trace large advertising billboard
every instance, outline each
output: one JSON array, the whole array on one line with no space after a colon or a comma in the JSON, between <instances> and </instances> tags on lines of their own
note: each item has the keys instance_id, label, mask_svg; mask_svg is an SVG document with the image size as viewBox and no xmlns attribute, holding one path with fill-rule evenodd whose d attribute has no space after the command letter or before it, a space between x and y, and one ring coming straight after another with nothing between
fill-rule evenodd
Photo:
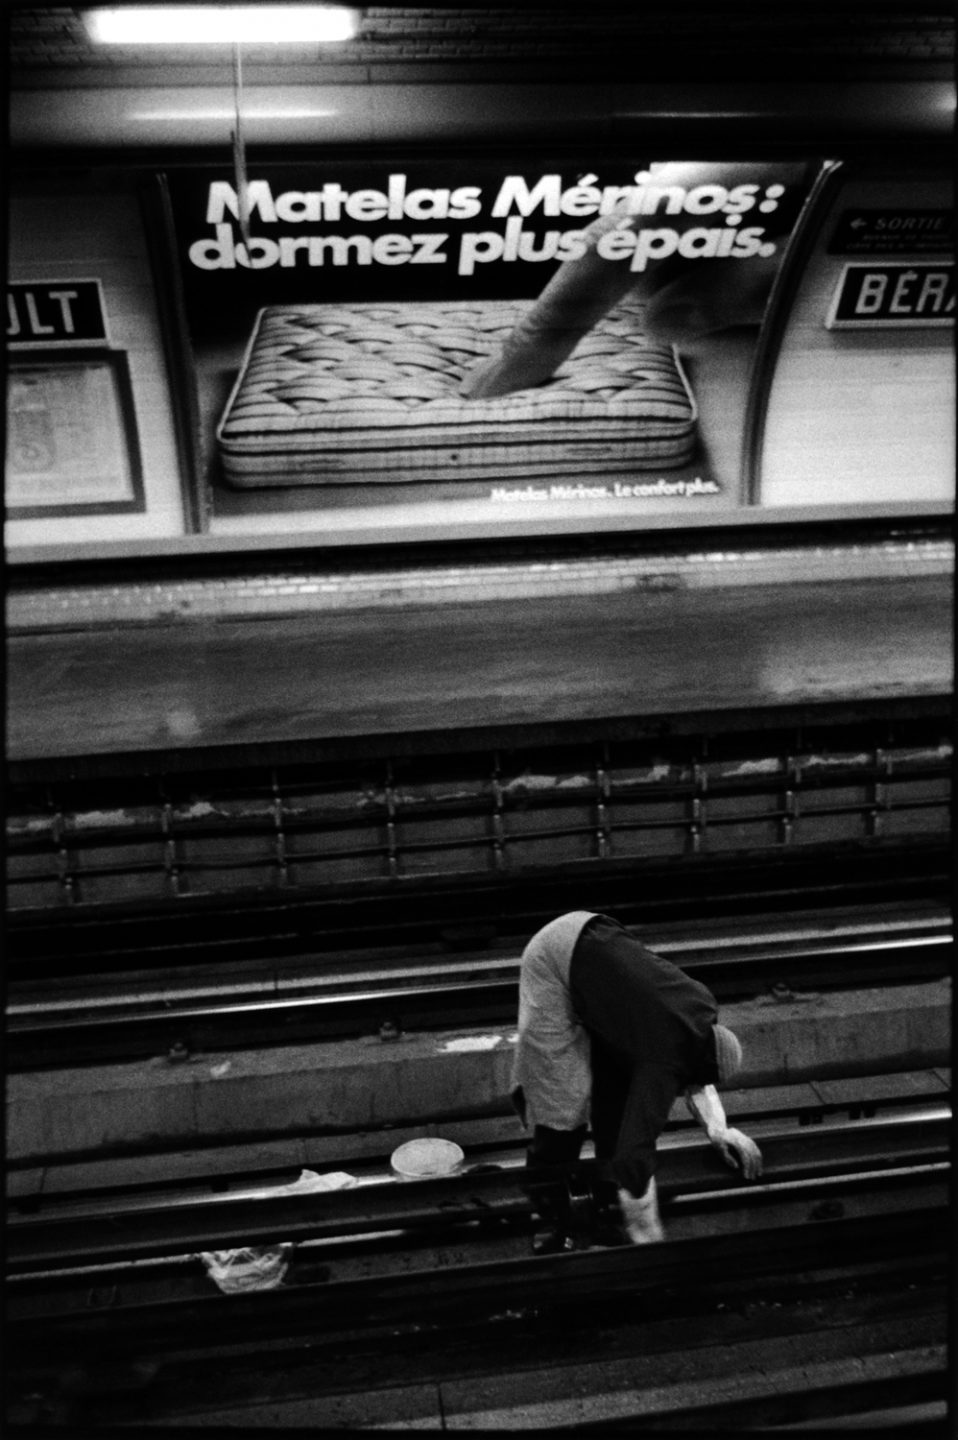
<instances>
[{"instance_id":1,"label":"large advertising billboard","mask_svg":"<svg viewBox=\"0 0 958 1440\"><path fill-rule=\"evenodd\" d=\"M187 319L196 363L214 522L312 511L321 516L373 510L398 524L404 512L495 521L522 515L600 514L735 508L742 503L741 452L750 367L770 290L818 167L813 162L573 161L544 155L533 162L461 158L251 166L242 180L228 168L183 171L169 177Z\"/></svg>"}]
</instances>

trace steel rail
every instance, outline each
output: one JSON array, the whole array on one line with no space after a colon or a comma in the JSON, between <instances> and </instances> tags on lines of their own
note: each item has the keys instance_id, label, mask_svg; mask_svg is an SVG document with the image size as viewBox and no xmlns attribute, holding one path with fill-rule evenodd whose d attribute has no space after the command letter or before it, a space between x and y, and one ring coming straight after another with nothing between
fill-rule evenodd
<instances>
[{"instance_id":1,"label":"steel rail","mask_svg":"<svg viewBox=\"0 0 958 1440\"><path fill-rule=\"evenodd\" d=\"M279 1237L293 1241L401 1229L457 1225L530 1210L526 1184L555 1179L554 1172L512 1169L469 1172L446 1180L366 1186L317 1194L281 1195L261 1189L252 1193L139 1198L135 1206L118 1199L97 1206L73 1207L63 1202L7 1218L6 1257L8 1274L82 1264L274 1242ZM952 1125L947 1115L936 1113L918 1120L857 1122L852 1126L762 1138L765 1169L763 1186L940 1163L948 1159ZM735 1189L744 1194L751 1188L721 1165L708 1148L701 1145L663 1149L658 1180L664 1204L674 1195L712 1194ZM586 1177L597 1175L595 1162L583 1161L579 1172Z\"/></svg>"},{"instance_id":2,"label":"steel rail","mask_svg":"<svg viewBox=\"0 0 958 1440\"><path fill-rule=\"evenodd\" d=\"M74 938L91 932L95 971L84 963L89 946L82 942L69 967L47 974L44 955L10 956L8 980L18 994L42 993L53 984L118 984L122 975L148 986L151 972L176 973L187 956L190 972L214 976L231 964L240 973L261 965L274 967L280 976L284 969L351 972L372 964L387 969L406 966L412 960L435 965L458 959L505 959L518 954L537 921L533 913L509 935L499 936L497 923L461 915L457 925L437 914L435 931L431 936L406 937L401 926L364 944L346 938L341 927L323 928L320 948L309 947L310 927L302 929L298 911L289 906L276 912L276 923L260 933L253 914L218 916L227 926L222 940L201 944L186 937L175 947L153 945L160 917L141 919L121 913L96 918L77 911L70 914ZM951 908L946 900L895 900L889 886L881 902L834 904L834 898L818 891L802 905L790 894L789 903L771 911L745 907L722 905L688 906L680 918L642 921L632 913L619 917L655 948L678 955L722 948L752 948L766 944L815 943L856 939L901 939L924 933L943 933L951 930ZM245 918L248 947L240 957L232 955L228 922ZM117 940L130 925L136 926L136 945L117 949ZM30 932L30 922L11 915L12 937L20 925ZM116 966L117 954L135 957L134 966ZM600 909L605 897L597 895L592 908Z\"/></svg>"},{"instance_id":3,"label":"steel rail","mask_svg":"<svg viewBox=\"0 0 958 1440\"><path fill-rule=\"evenodd\" d=\"M618 1303L635 1316L651 1305L655 1314L707 1307L715 1301L790 1284L808 1292L814 1277L846 1278L856 1273L880 1277L885 1285L903 1285L947 1267L950 1246L947 1203L897 1209L890 1214L774 1228L756 1236L738 1233L696 1238L648 1247L630 1247L485 1262L305 1285L245 1296L211 1294L59 1315L22 1316L12 1333L12 1351L26 1367L37 1365L37 1347L65 1348L72 1359L101 1354L105 1345L113 1355L183 1349L193 1340L217 1349L234 1342L254 1347L258 1339L274 1343L297 1334L330 1335L348 1331L405 1326L440 1334L449 1323L476 1327L506 1313L570 1313L581 1324L583 1308L600 1309L607 1324Z\"/></svg>"},{"instance_id":4,"label":"steel rail","mask_svg":"<svg viewBox=\"0 0 958 1440\"><path fill-rule=\"evenodd\" d=\"M190 1053L374 1034L387 1025L391 1032L514 1022L517 1004L518 954L480 958L374 972L352 977L341 973L312 979L297 976L294 993L276 992L223 1002L221 980L217 997L181 999L173 988L161 1002L134 997L96 1004L74 1001L74 1008L11 997L7 1019L7 1066L12 1071L136 1059L177 1051ZM724 1001L778 988L783 991L936 978L950 973L953 941L945 926L932 933L735 947L660 947Z\"/></svg>"},{"instance_id":5,"label":"steel rail","mask_svg":"<svg viewBox=\"0 0 958 1440\"><path fill-rule=\"evenodd\" d=\"M668 1240L680 1242L706 1234L748 1231L759 1245L762 1233L789 1224L826 1223L849 1216L869 1217L908 1208L933 1208L947 1205L950 1192L950 1164L943 1158L919 1164L769 1181L747 1187L671 1194L662 1202ZM537 1217L526 1202L490 1204L482 1219L462 1221L443 1213L432 1224L315 1237L295 1243L295 1283L341 1279L437 1264L443 1268L527 1254ZM197 1290L199 1254L191 1252L161 1257L95 1260L86 1264L14 1272L5 1277L10 1314L61 1314L88 1307L91 1294L110 1296L110 1304L137 1303L148 1296ZM626 1244L617 1230L613 1212L593 1206L590 1213L579 1213L568 1248L579 1252Z\"/></svg>"},{"instance_id":6,"label":"steel rail","mask_svg":"<svg viewBox=\"0 0 958 1440\"><path fill-rule=\"evenodd\" d=\"M730 924L772 911L784 915L816 908L823 916L855 906L871 908L935 904L946 909L952 892L948 845L914 840L890 853L864 845L823 856L804 854L801 845L773 860L752 855L664 864L651 862L638 872L633 862L607 862L597 871L558 866L498 880L472 877L425 882L412 877L390 886L284 896L184 896L165 906L76 905L53 911L14 912L7 918L7 981L73 977L88 972L162 970L211 961L242 963L269 955L298 959L316 945L347 951L400 944L458 949L526 936L569 905L570 891L590 906L650 932L663 925L691 926L723 916Z\"/></svg>"},{"instance_id":7,"label":"steel rail","mask_svg":"<svg viewBox=\"0 0 958 1440\"><path fill-rule=\"evenodd\" d=\"M10 986L9 1014L25 1018L124 1004L127 995L144 1007L152 1000L188 1005L191 1000L221 997L226 983L251 996L332 992L354 993L372 985L397 987L405 982L443 983L459 975L472 979L517 977L521 946L437 954L426 948L384 949L347 954L305 954L292 960L266 954L237 968L209 962L189 966L189 979L170 982L178 968L165 972L161 989L146 971L123 976L89 975L53 981L15 982ZM897 971L902 960L919 967L927 950L929 963L936 963L935 950L952 942L952 925L949 913L920 914L892 923L810 925L797 918L788 934L788 921L765 919L762 928L743 924L731 930L690 926L678 931L634 931L650 948L729 987L730 996L739 976L744 989L754 984L749 967L772 967L778 961L806 966L843 954L852 968L857 960L871 967L885 954ZM841 973L822 970L826 983L841 983Z\"/></svg>"}]
</instances>

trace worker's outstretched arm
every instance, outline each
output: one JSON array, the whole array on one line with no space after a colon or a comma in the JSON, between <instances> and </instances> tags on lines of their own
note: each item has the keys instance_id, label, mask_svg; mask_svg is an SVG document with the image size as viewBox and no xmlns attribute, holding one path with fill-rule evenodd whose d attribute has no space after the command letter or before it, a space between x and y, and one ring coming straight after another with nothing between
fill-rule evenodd
<instances>
[{"instance_id":1,"label":"worker's outstretched arm","mask_svg":"<svg viewBox=\"0 0 958 1440\"><path fill-rule=\"evenodd\" d=\"M715 1087L709 1085L698 1087L689 1087L685 1093L686 1104L690 1112L703 1129L712 1145L729 1165L740 1170L746 1179L755 1179L762 1174L762 1157L758 1146L744 1133L728 1125L723 1105Z\"/></svg>"}]
</instances>

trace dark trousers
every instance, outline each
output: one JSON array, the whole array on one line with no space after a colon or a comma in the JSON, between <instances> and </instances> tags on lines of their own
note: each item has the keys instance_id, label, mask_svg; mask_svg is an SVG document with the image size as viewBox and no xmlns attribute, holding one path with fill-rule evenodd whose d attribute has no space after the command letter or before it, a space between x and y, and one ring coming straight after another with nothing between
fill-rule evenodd
<instances>
[{"instance_id":1,"label":"dark trousers","mask_svg":"<svg viewBox=\"0 0 958 1440\"><path fill-rule=\"evenodd\" d=\"M630 1099L636 1091L636 1105L645 1106L647 1078L628 1061L623 1061L597 1038L592 1036L593 1092L591 1106L592 1132L596 1159L599 1163L599 1181L597 1192L602 1203L610 1203L618 1186L623 1186L636 1196L644 1194L653 1173L645 1150L637 1152L631 1143ZM572 1167L578 1159L588 1129L584 1126L568 1132L536 1125L527 1154L527 1166L567 1166Z\"/></svg>"},{"instance_id":2,"label":"dark trousers","mask_svg":"<svg viewBox=\"0 0 958 1440\"><path fill-rule=\"evenodd\" d=\"M635 1033L634 1011L630 1011L628 974L636 962L635 942L619 927L598 916L584 928L573 954L570 970L570 988L575 1010L590 1036L592 1081L591 1124L596 1156L613 1175L616 1184L641 1197L655 1172L655 1143L668 1118L671 1107L683 1084L676 1072L661 1065L641 1063L641 1040Z\"/></svg>"}]
</instances>

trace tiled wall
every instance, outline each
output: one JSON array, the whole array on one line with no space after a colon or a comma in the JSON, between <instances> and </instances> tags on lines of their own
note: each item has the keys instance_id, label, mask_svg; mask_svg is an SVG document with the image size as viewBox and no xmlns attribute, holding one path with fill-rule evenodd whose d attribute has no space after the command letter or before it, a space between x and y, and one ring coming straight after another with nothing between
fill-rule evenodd
<instances>
[{"instance_id":1,"label":"tiled wall","mask_svg":"<svg viewBox=\"0 0 958 1440\"><path fill-rule=\"evenodd\" d=\"M833 329L825 323L848 262L857 259L830 239L842 214L921 211L948 213L955 200L948 176L924 180L909 171L891 171L878 178L852 179L840 187L821 229L816 251L805 267L774 367L764 425L761 501L762 507L873 503L910 498L948 504L953 494L955 467L955 360L953 327L947 324ZM881 253L879 261L918 268L902 271L921 284L922 265L939 260L942 254L919 249Z\"/></svg>"},{"instance_id":2,"label":"tiled wall","mask_svg":"<svg viewBox=\"0 0 958 1440\"><path fill-rule=\"evenodd\" d=\"M10 589L7 599L7 621L11 632L70 628L78 626L158 623L195 618L245 618L361 608L388 608L636 590L671 590L943 575L953 570L954 546L946 539L742 551L701 550L684 554L532 559L417 568L330 572L306 564L227 578L171 578L153 581Z\"/></svg>"},{"instance_id":3,"label":"tiled wall","mask_svg":"<svg viewBox=\"0 0 958 1440\"><path fill-rule=\"evenodd\" d=\"M13 280L42 282L97 278L101 282L109 348L125 355L129 364L146 500L144 513L57 515L7 521L6 538L11 549L19 545L72 544L177 536L185 531L173 403L144 226L135 189L118 184L83 192L65 183L46 192L14 195L10 208L10 273ZM26 351L27 360L38 353Z\"/></svg>"}]
</instances>

